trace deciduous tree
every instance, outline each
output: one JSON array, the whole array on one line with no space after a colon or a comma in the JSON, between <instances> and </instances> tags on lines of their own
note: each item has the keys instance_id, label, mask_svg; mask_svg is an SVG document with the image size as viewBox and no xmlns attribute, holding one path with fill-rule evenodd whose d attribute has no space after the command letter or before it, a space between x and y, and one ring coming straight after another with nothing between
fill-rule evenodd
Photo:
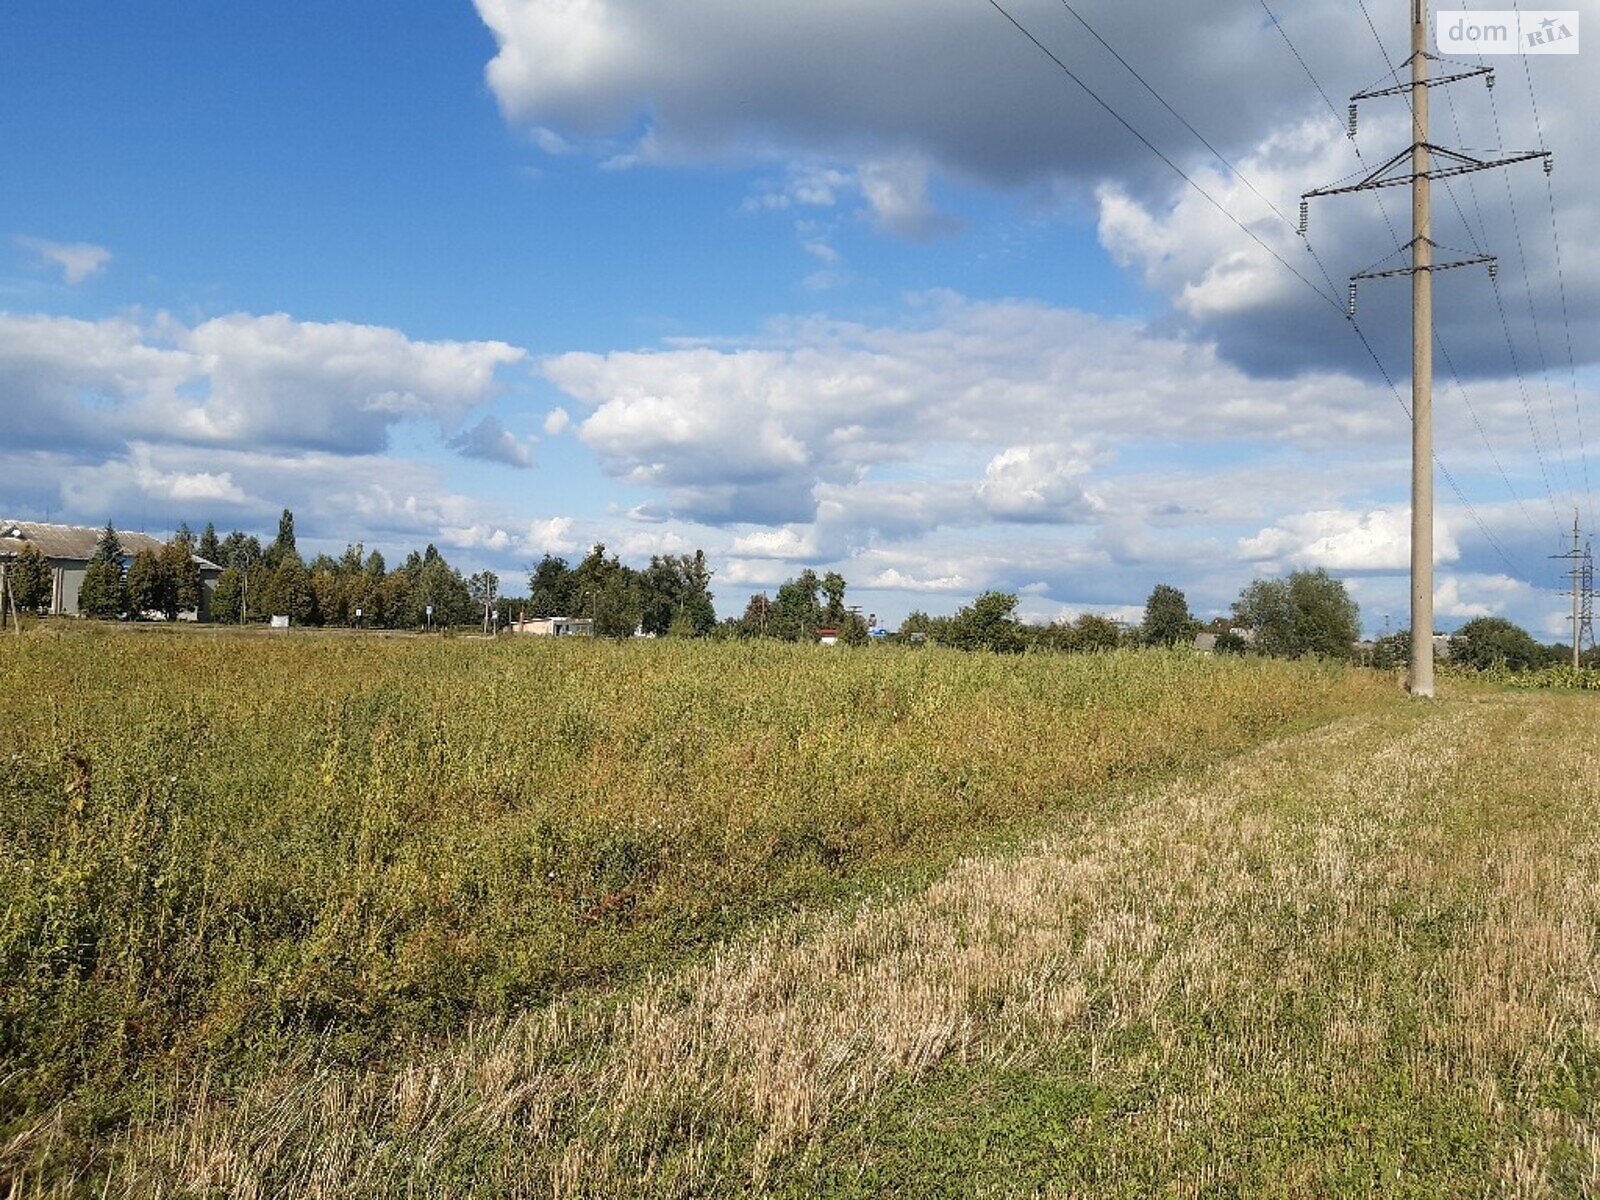
<instances>
[{"instance_id":1,"label":"deciduous tree","mask_svg":"<svg viewBox=\"0 0 1600 1200\"><path fill-rule=\"evenodd\" d=\"M173 541L164 546L159 556L165 588L161 610L171 621L181 612L199 612L202 595L202 581L199 568L194 559L192 536L188 541L176 536Z\"/></svg>"},{"instance_id":2,"label":"deciduous tree","mask_svg":"<svg viewBox=\"0 0 1600 1200\"><path fill-rule=\"evenodd\" d=\"M1121 642L1121 630L1114 620L1097 614L1086 613L1079 616L1072 626L1072 648L1075 652L1091 653L1115 650Z\"/></svg>"},{"instance_id":3,"label":"deciduous tree","mask_svg":"<svg viewBox=\"0 0 1600 1200\"><path fill-rule=\"evenodd\" d=\"M577 582L565 558L545 554L529 578L528 616L532 617L575 616Z\"/></svg>"},{"instance_id":4,"label":"deciduous tree","mask_svg":"<svg viewBox=\"0 0 1600 1200\"><path fill-rule=\"evenodd\" d=\"M1359 633L1359 610L1342 581L1333 578L1324 570L1298 571L1283 579L1254 581L1244 589L1232 608L1239 623L1256 631L1255 648L1267 654L1286 657L1318 656L1340 659L1350 659Z\"/></svg>"},{"instance_id":5,"label":"deciduous tree","mask_svg":"<svg viewBox=\"0 0 1600 1200\"><path fill-rule=\"evenodd\" d=\"M296 552L283 555L278 566L271 571L265 599L270 608L270 615L288 616L293 625L317 625L316 595L312 587L310 575Z\"/></svg>"},{"instance_id":6,"label":"deciduous tree","mask_svg":"<svg viewBox=\"0 0 1600 1200\"><path fill-rule=\"evenodd\" d=\"M1191 614L1184 592L1168 584L1157 584L1147 599L1141 630L1143 643L1150 646L1163 646L1186 645L1192 642L1201 625Z\"/></svg>"},{"instance_id":7,"label":"deciduous tree","mask_svg":"<svg viewBox=\"0 0 1600 1200\"><path fill-rule=\"evenodd\" d=\"M811 638L823 620L823 612L817 598L820 581L814 570L807 568L796 577L783 583L777 592L770 635L792 641Z\"/></svg>"},{"instance_id":8,"label":"deciduous tree","mask_svg":"<svg viewBox=\"0 0 1600 1200\"><path fill-rule=\"evenodd\" d=\"M771 598L764 593L757 593L751 597L739 622L741 635L748 637L767 637L775 615L775 607Z\"/></svg>"},{"instance_id":9,"label":"deciduous tree","mask_svg":"<svg viewBox=\"0 0 1600 1200\"><path fill-rule=\"evenodd\" d=\"M1494 617L1481 617L1469 621L1449 640L1450 661L1480 670L1503 667L1513 670L1527 670L1543 665L1547 652L1528 632L1506 619Z\"/></svg>"},{"instance_id":10,"label":"deciduous tree","mask_svg":"<svg viewBox=\"0 0 1600 1200\"><path fill-rule=\"evenodd\" d=\"M621 564L615 555L607 556L605 544L597 542L573 573L574 615L593 619L597 636L628 637L636 631L641 622L642 597L633 572Z\"/></svg>"},{"instance_id":11,"label":"deciduous tree","mask_svg":"<svg viewBox=\"0 0 1600 1200\"><path fill-rule=\"evenodd\" d=\"M264 554L259 539L236 529L221 541L221 558L211 560L224 567L235 567L243 570L263 560Z\"/></svg>"},{"instance_id":12,"label":"deciduous tree","mask_svg":"<svg viewBox=\"0 0 1600 1200\"><path fill-rule=\"evenodd\" d=\"M1027 647L1024 632L1016 617L1018 597L1014 594L991 591L980 595L970 604L960 609L950 623L948 637L950 644L963 649L985 649L1002 653L1019 653Z\"/></svg>"},{"instance_id":13,"label":"deciduous tree","mask_svg":"<svg viewBox=\"0 0 1600 1200\"><path fill-rule=\"evenodd\" d=\"M822 578L821 589L824 599L823 619L829 626L840 627L844 624L847 614L845 599L847 587L845 579L838 572L829 572Z\"/></svg>"},{"instance_id":14,"label":"deciduous tree","mask_svg":"<svg viewBox=\"0 0 1600 1200\"><path fill-rule=\"evenodd\" d=\"M214 590L211 606L211 616L214 621L226 624L237 624L240 620L242 591L244 579L242 569L235 567L228 567L221 572Z\"/></svg>"},{"instance_id":15,"label":"deciduous tree","mask_svg":"<svg viewBox=\"0 0 1600 1200\"><path fill-rule=\"evenodd\" d=\"M666 634L681 616L688 620L695 636L707 635L715 625L716 617L709 586L712 573L706 563L703 551L698 551L693 555L655 556L639 579L642 601L641 623L646 633Z\"/></svg>"}]
</instances>

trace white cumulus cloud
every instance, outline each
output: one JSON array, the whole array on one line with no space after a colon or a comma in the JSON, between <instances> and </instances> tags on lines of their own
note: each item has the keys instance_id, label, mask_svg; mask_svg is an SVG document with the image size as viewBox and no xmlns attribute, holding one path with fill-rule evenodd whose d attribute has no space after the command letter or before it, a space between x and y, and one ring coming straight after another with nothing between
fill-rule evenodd
<instances>
[{"instance_id":1,"label":"white cumulus cloud","mask_svg":"<svg viewBox=\"0 0 1600 1200\"><path fill-rule=\"evenodd\" d=\"M428 418L449 429L495 393L497 370L523 360L524 350L498 342L419 342L392 328L357 324L301 322L286 315L231 314L190 327L166 317L144 324L118 318L87 321L70 318L0 314L0 390L9 398L18 442L45 448L79 449L119 437L169 440L243 448L315 449L354 455L383 449L391 427L408 418Z\"/></svg>"},{"instance_id":2,"label":"white cumulus cloud","mask_svg":"<svg viewBox=\"0 0 1600 1200\"><path fill-rule=\"evenodd\" d=\"M1291 515L1239 543L1239 554L1247 561L1339 571L1400 571L1409 567L1410 513L1406 508L1386 508L1363 512L1324 510ZM1435 563L1452 562L1461 556L1448 520L1436 519L1434 555Z\"/></svg>"}]
</instances>

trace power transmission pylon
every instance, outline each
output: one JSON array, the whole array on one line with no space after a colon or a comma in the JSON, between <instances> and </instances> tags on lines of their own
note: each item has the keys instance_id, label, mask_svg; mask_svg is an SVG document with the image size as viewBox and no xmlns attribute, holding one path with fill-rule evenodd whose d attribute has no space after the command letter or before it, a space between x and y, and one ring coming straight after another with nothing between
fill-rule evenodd
<instances>
[{"instance_id":1,"label":"power transmission pylon","mask_svg":"<svg viewBox=\"0 0 1600 1200\"><path fill-rule=\"evenodd\" d=\"M1594 570L1591 544L1586 544L1584 549L1582 573L1582 603L1580 609L1580 625L1581 631L1580 646L1586 643L1592 654L1595 647L1593 624L1594 606Z\"/></svg>"},{"instance_id":2,"label":"power transmission pylon","mask_svg":"<svg viewBox=\"0 0 1600 1200\"><path fill-rule=\"evenodd\" d=\"M1586 634L1589 645L1593 648L1593 561L1590 547L1581 545L1581 531L1578 514L1575 509L1572 549L1564 554L1551 556L1553 560L1570 561L1570 594L1572 601L1572 660L1574 668L1581 667L1581 650Z\"/></svg>"},{"instance_id":3,"label":"power transmission pylon","mask_svg":"<svg viewBox=\"0 0 1600 1200\"><path fill-rule=\"evenodd\" d=\"M1411 587L1411 638L1408 689L1414 697L1431 698L1434 694L1433 627L1433 543L1434 521L1433 478L1433 273L1471 265L1487 265L1492 276L1498 268L1495 259L1486 255L1436 263L1432 233L1431 181L1543 158L1547 173L1552 160L1546 151L1531 151L1488 160L1437 146L1429 141L1429 88L1481 77L1493 88L1493 68L1470 66L1430 79L1429 63L1446 61L1427 51L1428 0L1410 0L1412 56L1402 65L1411 67L1411 82L1364 91L1351 98L1350 135L1355 137L1359 101L1383 97L1409 96L1413 119L1412 145L1351 184L1336 185L1304 193L1301 203L1301 233L1305 231L1311 198L1410 185L1412 194L1413 240L1401 250L1411 251L1411 265L1388 270L1368 270L1350 278L1349 317L1355 318L1358 280L1410 276L1413 292Z\"/></svg>"}]
</instances>

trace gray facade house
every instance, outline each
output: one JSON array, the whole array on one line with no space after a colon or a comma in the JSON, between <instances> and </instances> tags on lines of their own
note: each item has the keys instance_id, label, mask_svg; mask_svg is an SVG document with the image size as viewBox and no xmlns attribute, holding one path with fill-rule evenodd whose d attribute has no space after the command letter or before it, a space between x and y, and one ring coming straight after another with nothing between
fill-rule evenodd
<instances>
[{"instance_id":1,"label":"gray facade house","mask_svg":"<svg viewBox=\"0 0 1600 1200\"><path fill-rule=\"evenodd\" d=\"M101 533L101 529L0 519L0 566L8 565L25 544L33 544L45 558L51 570L51 593L45 611L52 615L78 616L78 594ZM200 610L179 614L181 620L204 621L210 620L211 602L223 568L195 555L201 581ZM165 543L160 539L141 533L117 531L124 553L124 570L138 551L159 552Z\"/></svg>"}]
</instances>

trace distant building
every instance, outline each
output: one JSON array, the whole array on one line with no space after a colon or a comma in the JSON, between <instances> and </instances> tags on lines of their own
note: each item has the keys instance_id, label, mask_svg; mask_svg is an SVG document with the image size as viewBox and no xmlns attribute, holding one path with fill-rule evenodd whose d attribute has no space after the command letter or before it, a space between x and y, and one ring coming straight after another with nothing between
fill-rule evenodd
<instances>
[{"instance_id":1,"label":"distant building","mask_svg":"<svg viewBox=\"0 0 1600 1200\"><path fill-rule=\"evenodd\" d=\"M1230 634L1237 638L1247 646L1252 646L1256 644L1258 634L1255 629L1241 626L1232 626L1219 633L1214 628L1197 634L1192 644L1194 650L1203 654L1216 654L1219 639Z\"/></svg>"},{"instance_id":2,"label":"distant building","mask_svg":"<svg viewBox=\"0 0 1600 1200\"><path fill-rule=\"evenodd\" d=\"M51 593L45 611L52 615L78 616L78 593L102 531L95 528L0 520L0 564L9 563L27 543L34 545L45 558L51 570L52 582ZM223 568L195 555L201 578L200 609L178 614L180 619L206 621L210 619L212 598ZM159 553L165 542L148 534L118 531L125 571L135 554L143 550Z\"/></svg>"},{"instance_id":3,"label":"distant building","mask_svg":"<svg viewBox=\"0 0 1600 1200\"><path fill-rule=\"evenodd\" d=\"M579 636L593 637L595 624L591 619L564 617L548 617L518 620L509 625L510 632L517 635L549 637Z\"/></svg>"},{"instance_id":4,"label":"distant building","mask_svg":"<svg viewBox=\"0 0 1600 1200\"><path fill-rule=\"evenodd\" d=\"M839 642L840 630L835 627L819 627L813 631L820 645L833 646Z\"/></svg>"}]
</instances>

